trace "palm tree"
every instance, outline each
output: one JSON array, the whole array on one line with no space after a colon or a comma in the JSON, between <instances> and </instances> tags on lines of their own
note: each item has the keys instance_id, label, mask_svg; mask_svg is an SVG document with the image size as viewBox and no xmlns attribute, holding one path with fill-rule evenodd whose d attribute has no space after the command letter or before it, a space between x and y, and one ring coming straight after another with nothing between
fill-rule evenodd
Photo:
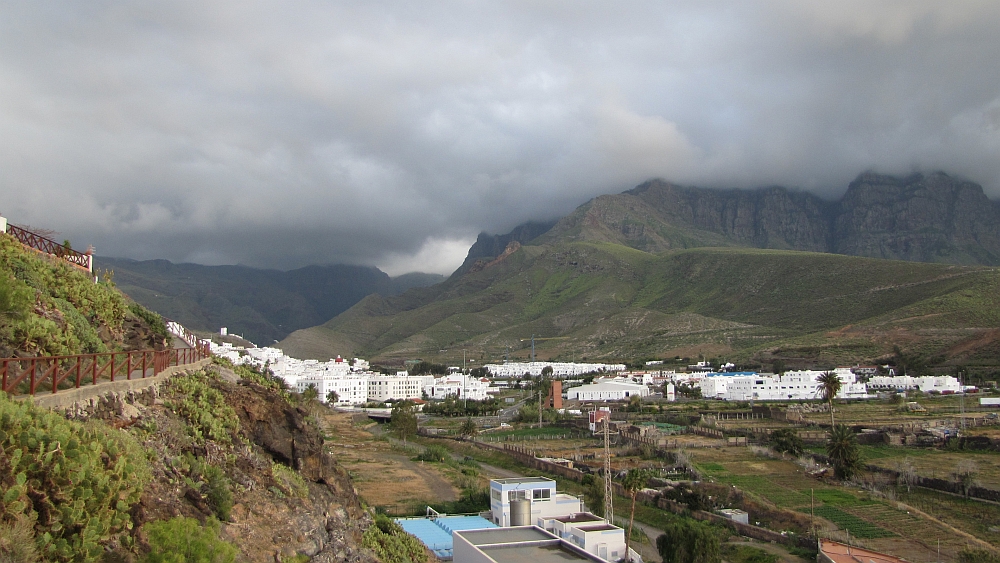
<instances>
[{"instance_id":1,"label":"palm tree","mask_svg":"<svg viewBox=\"0 0 1000 563\"><path fill-rule=\"evenodd\" d=\"M332 405L337 403L339 400L339 396L335 390L332 390L327 393L326 400L327 398L327 403Z\"/></svg>"},{"instance_id":2,"label":"palm tree","mask_svg":"<svg viewBox=\"0 0 1000 563\"><path fill-rule=\"evenodd\" d=\"M849 426L841 424L831 429L830 437L826 447L828 457L833 461L836 476L842 479L849 479L859 471L861 463L856 437L853 431Z\"/></svg>"},{"instance_id":3,"label":"palm tree","mask_svg":"<svg viewBox=\"0 0 1000 563\"><path fill-rule=\"evenodd\" d=\"M649 475L647 471L642 469L632 469L627 472L622 481L622 487L631 499L631 507L628 533L626 537L626 561L631 561L630 554L630 543L632 535L635 508L637 493L646 485ZM611 515L605 515L606 520L613 516Z\"/></svg>"},{"instance_id":4,"label":"palm tree","mask_svg":"<svg viewBox=\"0 0 1000 563\"><path fill-rule=\"evenodd\" d=\"M827 401L830 407L831 421L831 433L835 424L833 410L833 400L840 390L842 384L836 372L828 371L821 374L816 380L822 395L823 400Z\"/></svg>"}]
</instances>

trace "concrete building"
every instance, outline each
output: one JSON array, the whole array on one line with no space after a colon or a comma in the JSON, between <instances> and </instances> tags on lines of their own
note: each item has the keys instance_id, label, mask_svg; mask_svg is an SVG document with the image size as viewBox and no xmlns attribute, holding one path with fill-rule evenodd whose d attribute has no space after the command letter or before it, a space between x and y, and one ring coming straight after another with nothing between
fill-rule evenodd
<instances>
[{"instance_id":1,"label":"concrete building","mask_svg":"<svg viewBox=\"0 0 1000 563\"><path fill-rule=\"evenodd\" d=\"M429 399L441 400L450 396L472 400L481 401L489 398L489 393L499 391L491 386L489 378L477 378L459 373L434 379L429 385L423 387Z\"/></svg>"},{"instance_id":2,"label":"concrete building","mask_svg":"<svg viewBox=\"0 0 1000 563\"><path fill-rule=\"evenodd\" d=\"M703 397L734 401L743 401L816 400L823 396L817 380L825 372L813 370L788 371L781 375L759 374L752 372L720 373L709 374L698 383ZM867 385L858 382L849 368L838 368L835 372L841 382L841 388L837 395L837 399L863 399L868 397Z\"/></svg>"},{"instance_id":3,"label":"concrete building","mask_svg":"<svg viewBox=\"0 0 1000 563\"><path fill-rule=\"evenodd\" d=\"M895 390L899 391L914 390L926 393L933 392L945 394L962 392L963 388L958 379L952 376L922 376L918 377L904 376L874 376L869 379L868 386L873 389L880 390Z\"/></svg>"},{"instance_id":4,"label":"concrete building","mask_svg":"<svg viewBox=\"0 0 1000 563\"><path fill-rule=\"evenodd\" d=\"M551 367L553 371L552 377L559 378L574 377L591 373L616 373L626 370L626 365L620 364L584 363L546 362L509 362L502 364L487 364L483 366L495 377L507 378L528 375L535 377L540 376L542 371L545 367Z\"/></svg>"},{"instance_id":5,"label":"concrete building","mask_svg":"<svg viewBox=\"0 0 1000 563\"><path fill-rule=\"evenodd\" d=\"M599 383L574 387L567 390L567 399L583 401L614 401L627 400L633 396L645 397L650 394L649 388L644 385L612 381L604 381Z\"/></svg>"},{"instance_id":6,"label":"concrete building","mask_svg":"<svg viewBox=\"0 0 1000 563\"><path fill-rule=\"evenodd\" d=\"M453 560L457 563L606 563L608 561L586 551L570 542L559 538L536 526L515 527L458 531L453 532Z\"/></svg>"},{"instance_id":7,"label":"concrete building","mask_svg":"<svg viewBox=\"0 0 1000 563\"><path fill-rule=\"evenodd\" d=\"M541 477L522 477L524 478L494 479L490 481L491 509L492 521L499 526L504 527L512 526L512 523L524 524L524 522L518 522L517 515L512 515L511 501L528 501L527 507L522 503L516 504L517 508L526 510L525 516L530 524L541 525L547 519L583 512L583 502L576 497L556 492L556 481Z\"/></svg>"},{"instance_id":8,"label":"concrete building","mask_svg":"<svg viewBox=\"0 0 1000 563\"><path fill-rule=\"evenodd\" d=\"M624 557L626 548L625 531L621 528L610 524L604 519L589 513L577 513L571 515L544 520L541 527L560 538L570 542L591 554L608 561L617 561Z\"/></svg>"},{"instance_id":9,"label":"concrete building","mask_svg":"<svg viewBox=\"0 0 1000 563\"><path fill-rule=\"evenodd\" d=\"M316 387L320 401L326 403L328 395L332 391L336 393L338 398L336 405L359 405L367 403L369 399L368 392L369 387L368 376L364 375L353 376L349 375L330 375L319 372L315 372L297 379L296 386L297 391L302 393L311 385Z\"/></svg>"},{"instance_id":10,"label":"concrete building","mask_svg":"<svg viewBox=\"0 0 1000 563\"><path fill-rule=\"evenodd\" d=\"M409 399L420 399L422 395L422 378L405 375L373 375L368 378L368 397L370 401L382 402Z\"/></svg>"}]
</instances>

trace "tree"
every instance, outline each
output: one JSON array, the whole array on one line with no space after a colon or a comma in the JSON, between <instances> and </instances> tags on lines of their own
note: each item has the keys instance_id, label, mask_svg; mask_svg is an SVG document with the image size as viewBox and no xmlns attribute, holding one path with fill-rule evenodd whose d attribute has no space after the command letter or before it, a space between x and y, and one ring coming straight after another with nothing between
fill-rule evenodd
<instances>
[{"instance_id":1,"label":"tree","mask_svg":"<svg viewBox=\"0 0 1000 563\"><path fill-rule=\"evenodd\" d=\"M302 394L304 399L307 401L311 401L318 398L319 393L317 388L315 384L309 384Z\"/></svg>"},{"instance_id":2,"label":"tree","mask_svg":"<svg viewBox=\"0 0 1000 563\"><path fill-rule=\"evenodd\" d=\"M415 406L411 401L403 401L396 404L391 411L390 421L389 425L392 430L405 444L408 437L411 437L417 433L417 422Z\"/></svg>"},{"instance_id":3,"label":"tree","mask_svg":"<svg viewBox=\"0 0 1000 563\"><path fill-rule=\"evenodd\" d=\"M907 455L902 461L897 463L896 469L898 473L897 482L900 486L905 485L907 492L910 492L912 485L916 483L918 479L915 466Z\"/></svg>"},{"instance_id":4,"label":"tree","mask_svg":"<svg viewBox=\"0 0 1000 563\"><path fill-rule=\"evenodd\" d=\"M605 491L603 479L597 478L593 475L587 474L582 477L581 484L585 487L584 494L584 498L587 506L593 514L604 518L604 501Z\"/></svg>"},{"instance_id":5,"label":"tree","mask_svg":"<svg viewBox=\"0 0 1000 563\"><path fill-rule=\"evenodd\" d=\"M957 465L952 475L961 488L963 495L968 496L971 489L975 484L975 480L978 473L978 467L974 460L968 459L963 459Z\"/></svg>"},{"instance_id":6,"label":"tree","mask_svg":"<svg viewBox=\"0 0 1000 563\"><path fill-rule=\"evenodd\" d=\"M460 429L461 436L466 437L471 437L476 435L478 431L477 425L470 416L463 423Z\"/></svg>"},{"instance_id":7,"label":"tree","mask_svg":"<svg viewBox=\"0 0 1000 563\"><path fill-rule=\"evenodd\" d=\"M721 554L719 537L708 524L693 520L681 519L665 525L663 534L657 538L656 544L663 563L721 563Z\"/></svg>"},{"instance_id":8,"label":"tree","mask_svg":"<svg viewBox=\"0 0 1000 563\"><path fill-rule=\"evenodd\" d=\"M541 369L541 374L542 378L551 377L554 371L552 367L553 366L546 366Z\"/></svg>"},{"instance_id":9,"label":"tree","mask_svg":"<svg viewBox=\"0 0 1000 563\"><path fill-rule=\"evenodd\" d=\"M841 479L849 479L859 472L861 467L860 454L854 432L848 425L836 425L832 430L826 448L827 454L833 463L836 476Z\"/></svg>"},{"instance_id":10,"label":"tree","mask_svg":"<svg viewBox=\"0 0 1000 563\"><path fill-rule=\"evenodd\" d=\"M327 393L326 399L328 404L336 404L339 400L339 396L336 391L332 390Z\"/></svg>"},{"instance_id":11,"label":"tree","mask_svg":"<svg viewBox=\"0 0 1000 563\"><path fill-rule=\"evenodd\" d=\"M645 487L649 477L648 471L641 469L633 469L628 471L623 479L622 484L624 490L631 500L631 506L628 533L626 537L626 561L631 561L630 553L629 551L633 528L635 505L638 492Z\"/></svg>"},{"instance_id":12,"label":"tree","mask_svg":"<svg viewBox=\"0 0 1000 563\"><path fill-rule=\"evenodd\" d=\"M769 443L772 449L778 452L799 456L804 450L804 445L802 440L794 429L790 428L784 428L773 431L769 438Z\"/></svg>"},{"instance_id":13,"label":"tree","mask_svg":"<svg viewBox=\"0 0 1000 563\"><path fill-rule=\"evenodd\" d=\"M831 429L835 426L833 407L833 401L839 391L840 391L842 384L839 378L835 372L828 371L821 374L816 380L818 384L823 400L828 402L830 410L831 420Z\"/></svg>"}]
</instances>

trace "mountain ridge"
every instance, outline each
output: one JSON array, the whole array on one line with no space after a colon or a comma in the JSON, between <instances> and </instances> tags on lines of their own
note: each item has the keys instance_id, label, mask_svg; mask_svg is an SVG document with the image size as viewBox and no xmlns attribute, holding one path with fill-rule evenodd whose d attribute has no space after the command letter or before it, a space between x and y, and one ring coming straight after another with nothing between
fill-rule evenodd
<instances>
[{"instance_id":1,"label":"mountain ridge","mask_svg":"<svg viewBox=\"0 0 1000 563\"><path fill-rule=\"evenodd\" d=\"M334 353L360 354L390 363L418 357L450 362L449 350L465 349L481 361L498 360L508 350L523 354L521 340L533 334L567 337L538 346L541 357L556 359L623 359L716 353L751 362L789 360L806 366L883 359L898 349L947 362L997 362L1000 346L991 335L1000 319L978 313L999 306L991 292L999 292L996 272L980 264L993 265L1000 254L1000 240L991 221L1000 212L978 185L937 174L896 178L868 173L860 175L840 200L831 201L776 186L754 191L685 188L654 179L623 193L595 197L531 240L528 228L489 239L469 254L464 267L443 283L396 297L371 296L323 325L293 333L280 344L289 353L315 358ZM905 320L899 312L929 308L936 324ZM854 256L829 252L840 243L877 256ZM964 338L980 339L980 344L964 346Z\"/></svg>"}]
</instances>

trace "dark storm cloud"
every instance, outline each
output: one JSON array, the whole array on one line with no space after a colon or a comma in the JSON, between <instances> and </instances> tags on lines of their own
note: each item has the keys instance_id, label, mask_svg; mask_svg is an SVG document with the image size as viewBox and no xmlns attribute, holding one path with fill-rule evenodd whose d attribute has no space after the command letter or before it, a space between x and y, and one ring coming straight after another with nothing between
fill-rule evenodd
<instances>
[{"instance_id":1,"label":"dark storm cloud","mask_svg":"<svg viewBox=\"0 0 1000 563\"><path fill-rule=\"evenodd\" d=\"M445 272L456 265L479 230L501 232L525 220L557 217L596 194L618 191L655 176L693 185L746 187L781 183L835 198L855 175L868 168L893 173L939 169L977 181L995 198L1000 196L1000 38L1000 7L995 2L661 2L614 4L595 2L436 3L210 2L19 2L0 7L0 210L13 221L54 228L81 245L93 242L99 254L286 268L312 263L348 262L378 265L394 274L417 268Z\"/></svg>"}]
</instances>

